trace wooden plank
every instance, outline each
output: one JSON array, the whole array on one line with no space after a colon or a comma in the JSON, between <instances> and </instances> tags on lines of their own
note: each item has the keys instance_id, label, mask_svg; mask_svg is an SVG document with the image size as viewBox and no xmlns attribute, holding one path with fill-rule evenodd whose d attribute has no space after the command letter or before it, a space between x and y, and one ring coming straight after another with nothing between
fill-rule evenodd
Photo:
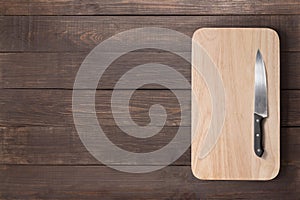
<instances>
[{"instance_id":1,"label":"wooden plank","mask_svg":"<svg viewBox=\"0 0 300 200\"><path fill-rule=\"evenodd\" d=\"M47 0L21 0L10 2L11 1L0 0L0 14L3 15L205 15L235 15L248 14L252 15L257 14L263 15L268 14L300 14L300 5L298 0L291 0L283 1L279 0L269 1L265 0L261 1L257 0L253 1L241 0L236 0L232 1L228 0L206 0L202 1L184 0L173 0L161 1L155 0L150 3L145 0L120 0L116 1L102 0L87 0L83 1L69 0L55 0L51 1Z\"/></svg>"},{"instance_id":2,"label":"wooden plank","mask_svg":"<svg viewBox=\"0 0 300 200\"><path fill-rule=\"evenodd\" d=\"M50 90L28 89L24 90L20 89L3 89L0 94L0 111L0 126L64 126L73 125L72 108L72 90ZM137 90L131 100L131 107L130 109L133 120L140 125L144 125L148 124L150 119L148 115L149 106L156 103L162 104L166 108L169 115L165 125L168 126L178 126L180 122L180 108L176 98L169 90ZM281 126L300 126L299 108L300 102L300 90L287 90L281 92ZM116 124L113 120L110 105L110 96L113 90L98 90L96 94L96 109L98 118L101 124L104 124L108 126L113 126ZM186 96L186 101L182 106L183 111L190 112L190 98L187 98L190 94L190 90L180 90L179 93ZM182 126L190 126L190 116L183 116L187 123L183 123ZM119 119L123 119L125 124L128 120L124 118L122 112ZM122 95L119 98L120 102L124 100Z\"/></svg>"},{"instance_id":3,"label":"wooden plank","mask_svg":"<svg viewBox=\"0 0 300 200\"><path fill-rule=\"evenodd\" d=\"M0 127L0 142L2 146L0 153L0 164L6 164L39 165L102 165L102 163L93 158L83 145L74 127ZM170 142L170 141L177 132L177 127L166 127L161 131L157 137L149 138L143 141L137 139L132 137L126 137L125 134L120 135L121 131L116 127L103 127L108 138L116 145L128 151L140 153L151 151L161 148ZM300 160L299 156L300 150L300 128L281 128L281 165L300 165ZM190 150L189 148L179 159L171 165L191 165ZM167 163L157 162L152 160L145 161L145 165L163 165ZM187 138L190 138L190 127L184 127ZM121 163L112 160L109 165L120 165ZM134 163L127 162L128 165L134 165Z\"/></svg>"},{"instance_id":4,"label":"wooden plank","mask_svg":"<svg viewBox=\"0 0 300 200\"><path fill-rule=\"evenodd\" d=\"M169 199L232 199L236 198L241 199L296 199L300 196L298 190L300 181L299 168L292 165L283 167L278 177L272 181L264 182L216 181L201 181L196 179L192 174L189 166L169 166L161 170L155 172L143 174L138 174L122 173L103 166L17 166L13 165L11 166L1 166L0 171L0 177L2 181L0 185L0 191L1 199L13 199L17 198L24 199L104 199Z\"/></svg>"},{"instance_id":5,"label":"wooden plank","mask_svg":"<svg viewBox=\"0 0 300 200\"><path fill-rule=\"evenodd\" d=\"M0 48L2 52L26 51L61 52L67 51L70 52L88 52L98 44L104 40L116 34L129 29L145 27L162 27L176 30L185 34L191 37L195 30L202 27L267 27L272 28L278 32L281 40L281 49L284 51L300 51L300 37L299 39L300 29L300 15L284 16L274 16L269 16L178 16L4 16L0 17ZM165 41L171 40L169 34L162 37ZM133 41L128 40L126 43L135 42L134 38Z\"/></svg>"},{"instance_id":6,"label":"wooden plank","mask_svg":"<svg viewBox=\"0 0 300 200\"><path fill-rule=\"evenodd\" d=\"M0 65L1 75L0 86L3 88L51 88L72 89L76 74L87 53L79 52L81 53L0 53ZM112 89L114 85L123 74L130 69L141 64L153 62L164 64L174 68L190 81L191 77L190 64L178 56L171 53L152 49L152 50L142 52L138 51L131 52L115 60L103 76L98 86L99 89ZM281 53L281 89L300 89L300 53L298 52ZM158 85L147 85L143 88L152 89L163 89Z\"/></svg>"},{"instance_id":7,"label":"wooden plank","mask_svg":"<svg viewBox=\"0 0 300 200\"><path fill-rule=\"evenodd\" d=\"M2 53L0 56L0 68L2 76L0 81L2 84L2 88L55 88L72 89L75 80L76 74L80 66L87 54L85 53ZM118 80L129 70L139 65L150 63L160 63L172 67L184 76L190 82L190 72L191 64L179 56L169 52L156 50L152 49L144 52L138 51L133 51L122 56L113 62L102 76L98 88L101 89L113 89ZM163 89L162 85L147 85L142 88L153 89ZM90 65L106 68L101 63L93 62L89 62ZM136 74L137 81L141 76L148 72L142 72L142 74ZM178 80L174 78L175 84ZM159 75L160 71L157 71L157 75ZM190 56L189 52L185 55ZM108 55L112 55L111 53L107 53ZM175 87L171 89L179 89Z\"/></svg>"},{"instance_id":8,"label":"wooden plank","mask_svg":"<svg viewBox=\"0 0 300 200\"><path fill-rule=\"evenodd\" d=\"M10 127L4 127L0 128L1 131L0 140L2 147L0 154L0 164L28 164L33 165L37 164L50 165L101 165L103 164L94 158L83 145L74 126L68 127L18 127L14 128ZM102 128L109 139L117 146L129 152L144 153L151 152L159 149L168 144L173 138L177 132L178 127L165 127L156 135L150 138L143 139L132 137L123 132L116 126L102 126ZM189 149L172 165L189 165L190 157ZM162 162L150 159L144 161L143 165L168 165L168 161ZM108 163L111 165L137 165L129 161L125 163L113 159ZM190 127L183 127L187 140L190 140ZM174 153L178 150L174 147L173 151Z\"/></svg>"},{"instance_id":9,"label":"wooden plank","mask_svg":"<svg viewBox=\"0 0 300 200\"><path fill-rule=\"evenodd\" d=\"M0 97L1 104L0 105L0 125L3 126L59 126L73 125L72 104L72 90L35 90L10 89L6 90L1 90ZM161 104L166 109L168 116L165 126L178 126L181 122L180 106L176 97L170 90L136 90L130 101L130 113L133 120L139 125L144 126L150 122L149 113L149 109L152 104ZM97 114L100 124L110 126L114 126L116 125L112 115L111 106L111 95L114 90L97 90L96 95L96 108ZM183 101L182 110L189 113L190 107L190 90L179 90L178 93L187 98ZM123 95L127 91L121 91L120 96L116 97L117 106L124 107L123 102L128 99ZM122 112L117 115L117 118L123 121L124 125L130 125L127 118ZM189 126L190 116L188 115L183 115L182 118L188 123L182 123L183 126ZM83 96L90 95L94 92L90 90L85 90ZM153 117L160 117L159 113Z\"/></svg>"}]
</instances>

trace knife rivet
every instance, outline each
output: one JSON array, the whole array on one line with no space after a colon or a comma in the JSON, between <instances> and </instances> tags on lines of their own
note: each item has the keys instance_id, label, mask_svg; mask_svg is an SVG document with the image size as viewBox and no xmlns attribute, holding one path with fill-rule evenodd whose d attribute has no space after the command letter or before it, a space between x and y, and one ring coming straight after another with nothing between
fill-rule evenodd
<instances>
[{"instance_id":1,"label":"knife rivet","mask_svg":"<svg viewBox=\"0 0 300 200\"><path fill-rule=\"evenodd\" d=\"M258 152L262 151L260 150L262 149L257 149Z\"/></svg>"},{"instance_id":2,"label":"knife rivet","mask_svg":"<svg viewBox=\"0 0 300 200\"><path fill-rule=\"evenodd\" d=\"M259 137L259 134L256 134L257 137Z\"/></svg>"},{"instance_id":3,"label":"knife rivet","mask_svg":"<svg viewBox=\"0 0 300 200\"><path fill-rule=\"evenodd\" d=\"M256 122L259 122L259 119L256 119Z\"/></svg>"}]
</instances>

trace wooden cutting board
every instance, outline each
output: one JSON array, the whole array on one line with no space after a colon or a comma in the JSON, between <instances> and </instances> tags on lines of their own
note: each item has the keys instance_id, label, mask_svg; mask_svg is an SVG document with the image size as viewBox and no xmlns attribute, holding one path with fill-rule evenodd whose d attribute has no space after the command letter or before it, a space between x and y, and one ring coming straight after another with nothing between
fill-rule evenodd
<instances>
[{"instance_id":1,"label":"wooden cutting board","mask_svg":"<svg viewBox=\"0 0 300 200\"><path fill-rule=\"evenodd\" d=\"M196 31L193 36L192 59L192 91L193 95L192 110L192 172L198 179L217 180L271 180L278 174L280 166L280 95L279 38L276 32L267 28L203 28ZM261 158L256 156L254 150L253 116L254 110L254 75L256 54L258 49L261 51L265 64L267 76L268 102L268 115L263 126L264 139L263 143L265 152Z\"/></svg>"}]
</instances>

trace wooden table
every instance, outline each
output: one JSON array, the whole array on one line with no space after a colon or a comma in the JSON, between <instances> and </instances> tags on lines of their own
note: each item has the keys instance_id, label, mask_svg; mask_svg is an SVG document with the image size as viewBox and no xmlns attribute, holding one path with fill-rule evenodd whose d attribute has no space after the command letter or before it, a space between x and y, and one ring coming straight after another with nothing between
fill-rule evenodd
<instances>
[{"instance_id":1,"label":"wooden table","mask_svg":"<svg viewBox=\"0 0 300 200\"><path fill-rule=\"evenodd\" d=\"M0 0L0 145L0 199L139 199L143 198L154 199L224 199L238 198L255 199L300 199L300 80L300 2L296 0L255 1L237 0L205 0L200 2L188 0L172 0L147 2L134 0L127 1L89 0L84 1L70 0L24 0L14 1ZM193 177L190 166L190 149L171 165L155 172L143 174L135 174L120 172L104 165L92 157L80 141L73 122L72 111L72 89L76 74L84 58L97 44L119 32L134 28L147 26L163 27L176 30L190 36L200 27L269 27L278 31L281 41L281 170L277 178L269 182L246 181L200 181ZM113 120L109 104L113 86L120 76L133 66L154 61L166 64L175 68L189 80L191 76L190 65L172 53L153 49L128 53L112 64L111 71L106 73L96 94L96 108L98 116L108 137L118 146L127 150L137 152L146 152L161 148L174 136L180 122L180 109L175 96L170 91L156 85L149 85L135 92L131 102L131 113L134 120L141 125L149 124L148 109L152 103L161 103L169 113L166 125L160 134L149 141L133 139L122 133ZM189 124L185 124L186 134L190 134Z\"/></svg>"}]
</instances>

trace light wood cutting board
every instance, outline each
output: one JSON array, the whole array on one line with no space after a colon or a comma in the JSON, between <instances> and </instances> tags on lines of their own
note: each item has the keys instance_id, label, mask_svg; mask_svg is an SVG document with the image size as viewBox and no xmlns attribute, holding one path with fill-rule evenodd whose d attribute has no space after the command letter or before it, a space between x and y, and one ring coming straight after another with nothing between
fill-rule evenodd
<instances>
[{"instance_id":1,"label":"light wood cutting board","mask_svg":"<svg viewBox=\"0 0 300 200\"><path fill-rule=\"evenodd\" d=\"M193 36L192 63L192 92L195 99L192 103L192 172L198 179L217 180L271 180L278 174L280 166L280 93L279 38L276 32L267 28L203 28L196 31ZM268 90L268 115L263 126L265 152L261 158L256 156L254 150L253 116L254 110L254 74L256 53L259 48L261 52L266 66ZM195 70L195 66L200 66L200 71Z\"/></svg>"}]
</instances>

